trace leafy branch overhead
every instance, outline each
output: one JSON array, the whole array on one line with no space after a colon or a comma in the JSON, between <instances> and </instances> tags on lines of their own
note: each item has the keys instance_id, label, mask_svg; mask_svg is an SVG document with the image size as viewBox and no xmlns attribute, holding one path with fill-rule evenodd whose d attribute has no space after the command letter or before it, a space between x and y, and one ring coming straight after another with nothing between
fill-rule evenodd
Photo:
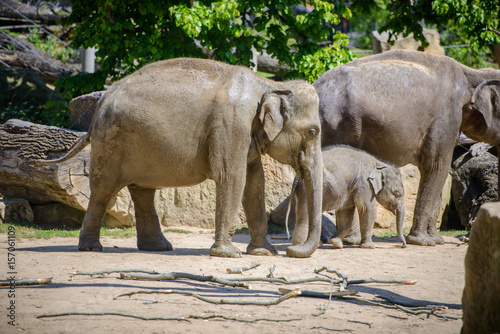
<instances>
[{"instance_id":1,"label":"leafy branch overhead","mask_svg":"<svg viewBox=\"0 0 500 334\"><path fill-rule=\"evenodd\" d=\"M405 35L413 33L416 39L425 41L422 30L421 22L424 21L426 25L436 25L439 27L458 26L463 33L470 38L471 48L478 49L489 44L496 45L500 44L499 18L500 12L497 0L421 0L417 1L392 1L387 3L387 8L390 13L388 23L381 27L379 31L391 30L393 35L401 33ZM358 0L358 2L362 2L366 0Z\"/></svg>"},{"instance_id":2,"label":"leafy branch overhead","mask_svg":"<svg viewBox=\"0 0 500 334\"><path fill-rule=\"evenodd\" d=\"M347 36L334 31L332 26L340 22L339 14L348 19L352 14L344 2L315 0L304 1L290 0L175 1L101 0L90 2L83 0L74 0L72 14L62 22L66 25L74 25L72 47L94 47L98 49L97 56L101 64L98 73L92 77L98 77L99 84L103 84L106 76L117 79L134 71L150 62L184 56L209 58L228 63L252 66L252 49L261 52L265 51L291 68L290 77L306 77L303 71L308 71L312 61L317 62L317 57L338 58L343 62L353 59L344 42L337 42L334 47L324 49L317 43L333 37L337 41L347 41ZM296 12L297 5L307 5L308 13Z\"/></svg>"}]
</instances>

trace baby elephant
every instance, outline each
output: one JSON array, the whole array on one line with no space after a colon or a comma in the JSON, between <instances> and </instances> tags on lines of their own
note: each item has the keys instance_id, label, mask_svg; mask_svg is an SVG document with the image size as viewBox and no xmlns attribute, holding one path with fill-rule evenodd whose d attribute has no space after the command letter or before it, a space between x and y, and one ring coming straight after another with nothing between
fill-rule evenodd
<instances>
[{"instance_id":1,"label":"baby elephant","mask_svg":"<svg viewBox=\"0 0 500 334\"><path fill-rule=\"evenodd\" d=\"M376 216L376 200L387 209L396 214L397 222L397 233L405 248L406 243L403 233L403 227L405 215L404 189L399 169L394 165L380 161L373 156L363 151L347 146L335 146L323 149L322 153L324 166L323 173L323 198L322 211L337 210L337 231L330 240L331 244L338 248L343 248L342 239L346 237L352 227L354 210L358 210L361 235L360 248L375 248L372 239L372 231ZM292 240L293 245L300 244L306 240L308 231L308 210L304 187L301 180L296 177L292 188L286 220L287 225L289 212L292 200L296 197L296 223ZM352 217L349 219L340 219L339 214L343 217Z\"/></svg>"}]
</instances>

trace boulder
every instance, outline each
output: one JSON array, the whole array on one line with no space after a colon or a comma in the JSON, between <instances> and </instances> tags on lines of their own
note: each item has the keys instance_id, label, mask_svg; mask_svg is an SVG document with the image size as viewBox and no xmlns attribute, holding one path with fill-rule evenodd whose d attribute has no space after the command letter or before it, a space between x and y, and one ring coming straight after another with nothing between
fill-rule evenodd
<instances>
[{"instance_id":1,"label":"boulder","mask_svg":"<svg viewBox=\"0 0 500 334\"><path fill-rule=\"evenodd\" d=\"M0 223L20 222L33 223L34 221L34 215L28 201L24 199L16 198L7 199L3 197L0 201Z\"/></svg>"},{"instance_id":2,"label":"boulder","mask_svg":"<svg viewBox=\"0 0 500 334\"><path fill-rule=\"evenodd\" d=\"M471 230L469 244L465 259L465 285L462 299L463 321L462 334L477 333L500 333L500 219L500 202L495 202L482 205L478 213L476 220Z\"/></svg>"},{"instance_id":3,"label":"boulder","mask_svg":"<svg viewBox=\"0 0 500 334\"><path fill-rule=\"evenodd\" d=\"M441 55L445 55L444 48L440 44L440 37L438 32L433 29L423 29L423 33L429 45L424 48L421 42L414 39L413 34L409 34L406 38L401 35L398 35L393 45L388 43L389 35L387 31L380 34L376 31L372 31L372 49L374 54L385 52L391 50L400 49L420 51Z\"/></svg>"},{"instance_id":4,"label":"boulder","mask_svg":"<svg viewBox=\"0 0 500 334\"><path fill-rule=\"evenodd\" d=\"M460 223L464 228L469 229L473 225L480 207L485 203L497 201L498 195L498 158L494 155L488 152L476 152L472 149L464 153L454 160L451 173L452 177L452 196L454 205L459 217Z\"/></svg>"},{"instance_id":5,"label":"boulder","mask_svg":"<svg viewBox=\"0 0 500 334\"><path fill-rule=\"evenodd\" d=\"M69 103L70 117L71 121L72 129L79 131L88 131L91 124L94 112L96 110L97 104L99 100L105 92L104 91L101 91L83 95L73 99Z\"/></svg>"}]
</instances>

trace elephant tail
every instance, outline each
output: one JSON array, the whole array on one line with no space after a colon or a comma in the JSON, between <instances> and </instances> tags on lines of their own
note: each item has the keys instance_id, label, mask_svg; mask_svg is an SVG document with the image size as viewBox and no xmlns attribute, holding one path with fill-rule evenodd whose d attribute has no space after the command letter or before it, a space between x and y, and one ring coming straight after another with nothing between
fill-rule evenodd
<instances>
[{"instance_id":1,"label":"elephant tail","mask_svg":"<svg viewBox=\"0 0 500 334\"><path fill-rule=\"evenodd\" d=\"M295 197L295 193L297 189L298 179L296 176L293 182L291 192L289 196L286 214L285 219L285 225L286 229L287 239L290 239L290 235L288 225L289 216L292 204L292 200L293 201Z\"/></svg>"},{"instance_id":2,"label":"elephant tail","mask_svg":"<svg viewBox=\"0 0 500 334\"><path fill-rule=\"evenodd\" d=\"M70 159L76 155L84 149L90 142L90 129L86 134L82 135L73 145L65 155L59 158L50 160L31 160L29 164L41 166L46 166L50 165L64 162Z\"/></svg>"}]
</instances>

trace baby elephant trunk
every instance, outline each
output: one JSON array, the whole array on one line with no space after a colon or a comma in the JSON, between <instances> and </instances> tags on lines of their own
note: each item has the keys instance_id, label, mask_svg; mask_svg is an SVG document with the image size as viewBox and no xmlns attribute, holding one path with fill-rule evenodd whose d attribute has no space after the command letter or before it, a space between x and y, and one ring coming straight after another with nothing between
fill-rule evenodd
<instances>
[{"instance_id":1,"label":"baby elephant trunk","mask_svg":"<svg viewBox=\"0 0 500 334\"><path fill-rule=\"evenodd\" d=\"M397 232L398 236L402 243L402 247L404 248L407 246L405 238L403 234L403 230L405 218L405 206L404 204L397 206L396 212L397 228Z\"/></svg>"}]
</instances>

